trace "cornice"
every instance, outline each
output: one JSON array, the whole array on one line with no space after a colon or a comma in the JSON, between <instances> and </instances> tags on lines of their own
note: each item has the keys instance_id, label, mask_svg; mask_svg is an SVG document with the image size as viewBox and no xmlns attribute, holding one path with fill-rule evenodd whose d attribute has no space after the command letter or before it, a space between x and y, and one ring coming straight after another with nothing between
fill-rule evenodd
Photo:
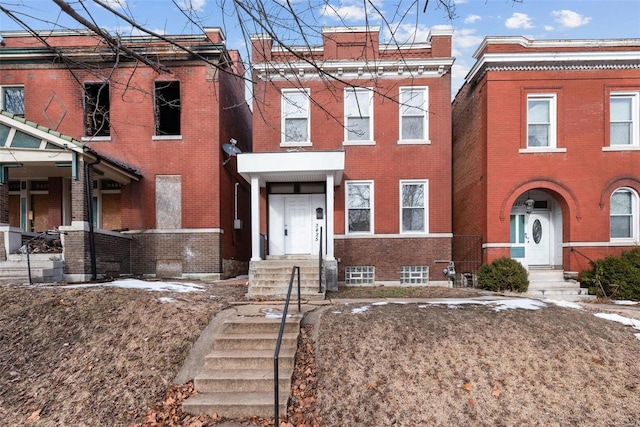
<instances>
[{"instance_id":1,"label":"cornice","mask_svg":"<svg viewBox=\"0 0 640 427\"><path fill-rule=\"evenodd\" d=\"M481 78L488 71L545 71L568 70L632 69L640 69L640 49L630 51L597 51L575 52L535 52L513 53L490 53L484 54L478 59L465 78L465 83L477 78Z\"/></svg>"},{"instance_id":2,"label":"cornice","mask_svg":"<svg viewBox=\"0 0 640 427\"><path fill-rule=\"evenodd\" d=\"M293 79L311 80L320 78L322 74L329 74L337 76L341 79L401 78L408 77L439 77L449 72L454 61L454 58L439 58L437 59L409 60L351 61L324 61L313 64L301 61L293 62L278 62L253 64L252 69L261 80L285 81Z\"/></svg>"}]
</instances>

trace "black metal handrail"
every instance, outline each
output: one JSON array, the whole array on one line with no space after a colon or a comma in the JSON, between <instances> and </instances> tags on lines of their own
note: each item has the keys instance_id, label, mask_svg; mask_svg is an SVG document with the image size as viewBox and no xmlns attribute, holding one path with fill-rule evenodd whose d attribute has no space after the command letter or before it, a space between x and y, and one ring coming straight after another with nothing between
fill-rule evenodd
<instances>
[{"instance_id":1,"label":"black metal handrail","mask_svg":"<svg viewBox=\"0 0 640 427\"><path fill-rule=\"evenodd\" d=\"M322 293L322 271L323 249L323 227L320 227L319 234L319 246L318 269L318 293Z\"/></svg>"},{"instance_id":2,"label":"black metal handrail","mask_svg":"<svg viewBox=\"0 0 640 427\"><path fill-rule=\"evenodd\" d=\"M609 298L608 297L600 280L599 269L599 264L583 253L577 249L573 247L571 247L571 252L574 252L588 260L594 267L595 271L595 279L601 290L605 298Z\"/></svg>"},{"instance_id":3,"label":"black metal handrail","mask_svg":"<svg viewBox=\"0 0 640 427\"><path fill-rule=\"evenodd\" d=\"M293 266L291 274L286 298L283 310L274 356L274 388L275 426L279 426L279 354L286 321L289 303L290 301L294 278L297 271L298 310L299 314L301 311L301 301L300 290L301 286L300 277L300 266Z\"/></svg>"}]
</instances>

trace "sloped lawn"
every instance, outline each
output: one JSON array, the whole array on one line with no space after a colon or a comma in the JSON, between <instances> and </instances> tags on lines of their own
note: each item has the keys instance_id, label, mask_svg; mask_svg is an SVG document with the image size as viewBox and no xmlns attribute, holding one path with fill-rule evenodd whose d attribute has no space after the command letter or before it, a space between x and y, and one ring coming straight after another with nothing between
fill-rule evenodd
<instances>
[{"instance_id":1,"label":"sloped lawn","mask_svg":"<svg viewBox=\"0 0 640 427\"><path fill-rule=\"evenodd\" d=\"M588 311L548 305L537 310L511 308L495 311L497 306L400 304L372 305L359 304L329 306L316 323L304 327L294 381L288 426L443 426L462 425L485 426L542 425L636 426L640 410L640 343L631 327L597 317ZM99 287L83 289L0 287L0 419L5 426L208 426L226 422L217 417L190 417L180 411L180 401L192 393L192 386L171 384L190 348L213 315L244 297L246 285L214 283L199 285L189 293L166 289L159 291ZM387 288L372 296L374 289L345 291L343 297L459 297L476 295L476 291L439 288L410 291ZM240 420L241 425L273 425L273 420Z\"/></svg>"}]
</instances>

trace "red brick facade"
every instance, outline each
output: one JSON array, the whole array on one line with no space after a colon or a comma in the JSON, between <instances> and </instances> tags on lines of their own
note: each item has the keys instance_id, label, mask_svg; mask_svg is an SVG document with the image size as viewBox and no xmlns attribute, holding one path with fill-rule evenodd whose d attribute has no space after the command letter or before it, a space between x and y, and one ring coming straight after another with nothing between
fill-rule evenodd
<instances>
[{"instance_id":1,"label":"red brick facade","mask_svg":"<svg viewBox=\"0 0 640 427\"><path fill-rule=\"evenodd\" d=\"M579 271L588 267L588 259L595 259L636 246L639 241L638 197L640 186L638 138L640 82L640 40L595 40L535 41L514 37L510 38L486 38L476 53L476 63L453 103L453 228L455 234L474 234L482 236L484 261L489 262L500 256L511 256L531 265L546 265L570 271ZM619 134L617 143L611 141L612 125L618 110L611 112L612 104L619 101L622 112L628 112L629 116L623 127L630 130L629 138ZM537 253L533 262L529 257L538 250L532 240L545 240L546 224L550 230L549 254ZM612 195L618 190L624 192L616 194L631 203L611 207ZM528 227L534 217L539 219L537 231ZM616 210L621 208L623 215L610 222ZM532 200L531 214L526 208L526 199ZM539 137L539 129L549 133Z\"/></svg>"},{"instance_id":2,"label":"red brick facade","mask_svg":"<svg viewBox=\"0 0 640 427\"><path fill-rule=\"evenodd\" d=\"M451 259L451 73L451 31L433 32L428 40L410 47L386 48L380 43L378 30L374 28L324 28L322 45L310 50L298 49L294 53L272 46L271 38L260 36L253 37L254 115L254 153L284 153L294 151L312 152L338 150L344 152L344 172L334 191L333 230L339 282L344 281L345 266L376 266L375 280L381 282L399 282L401 266L429 266L431 281L443 281L441 264L434 261ZM286 106L282 93L290 88L307 91L309 99L309 142L298 147L283 142L286 137L282 122ZM373 122L371 134L367 141L351 143L345 130L345 95L350 88L366 88L372 91L370 118ZM371 228L365 233L350 232L347 228L345 191L348 182L365 181L372 184ZM419 90L424 90L428 132L421 141L403 141L401 135L401 90ZM426 184L425 197L426 223L422 229L414 233L406 233L401 227L401 182L413 179ZM262 187L260 202L260 227L267 240L274 239L267 193ZM324 75L302 58L306 58L322 67ZM297 182L306 181L302 173Z\"/></svg>"},{"instance_id":3,"label":"red brick facade","mask_svg":"<svg viewBox=\"0 0 640 427\"><path fill-rule=\"evenodd\" d=\"M144 37L122 38L123 44L152 58L165 72L113 52L102 39L88 32L47 32L46 44L26 33L5 32L0 50L0 88L21 87L24 91L24 119L75 139L96 154L85 160L105 159L91 168L101 172L92 174L92 197L98 199L95 215L98 231L101 226L101 214L120 217L113 222L128 233L114 246L119 249L98 259L99 275L114 267L121 273L156 275L156 266L168 257L182 262L175 275L225 276L238 273L238 262L247 268L250 253L248 184L236 173L235 159L229 159L221 147L233 138L242 151L251 151L252 135L251 112L245 100L244 68L237 52L226 50L223 33L217 28L206 28L204 34L171 37L178 46ZM50 176L48 182L48 228L75 227L85 234L88 217L83 162L79 162L77 176L72 179L69 167L63 175ZM107 135L87 135L87 108L86 85L108 83L109 131ZM68 236L68 242L78 240L78 252L67 254L67 273L79 278L87 275L86 255L85 236L77 239ZM140 178L123 180L113 187L102 181L118 179L105 174L107 160ZM164 177L169 177L171 194L160 195L155 185ZM10 171L9 180L35 180L17 169ZM52 161L42 173L61 173ZM161 238L148 238L149 230L160 229ZM68 207L61 195L71 186ZM234 266L227 272L223 271L224 259ZM6 197L1 193L0 207L6 205ZM102 205L101 194L110 201ZM119 192L120 198L106 197ZM120 249L123 244L133 246Z\"/></svg>"}]
</instances>

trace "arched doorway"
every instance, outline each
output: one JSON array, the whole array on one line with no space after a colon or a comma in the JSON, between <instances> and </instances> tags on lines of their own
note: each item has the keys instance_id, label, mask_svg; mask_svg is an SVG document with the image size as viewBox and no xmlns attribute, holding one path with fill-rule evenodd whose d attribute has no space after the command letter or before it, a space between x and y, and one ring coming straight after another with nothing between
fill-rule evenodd
<instances>
[{"instance_id":1,"label":"arched doorway","mask_svg":"<svg viewBox=\"0 0 640 427\"><path fill-rule=\"evenodd\" d=\"M524 192L513 203L510 214L510 250L511 258L516 259L526 267L555 268L562 268L562 210L560 205L553 195L541 190L532 189Z\"/></svg>"}]
</instances>

